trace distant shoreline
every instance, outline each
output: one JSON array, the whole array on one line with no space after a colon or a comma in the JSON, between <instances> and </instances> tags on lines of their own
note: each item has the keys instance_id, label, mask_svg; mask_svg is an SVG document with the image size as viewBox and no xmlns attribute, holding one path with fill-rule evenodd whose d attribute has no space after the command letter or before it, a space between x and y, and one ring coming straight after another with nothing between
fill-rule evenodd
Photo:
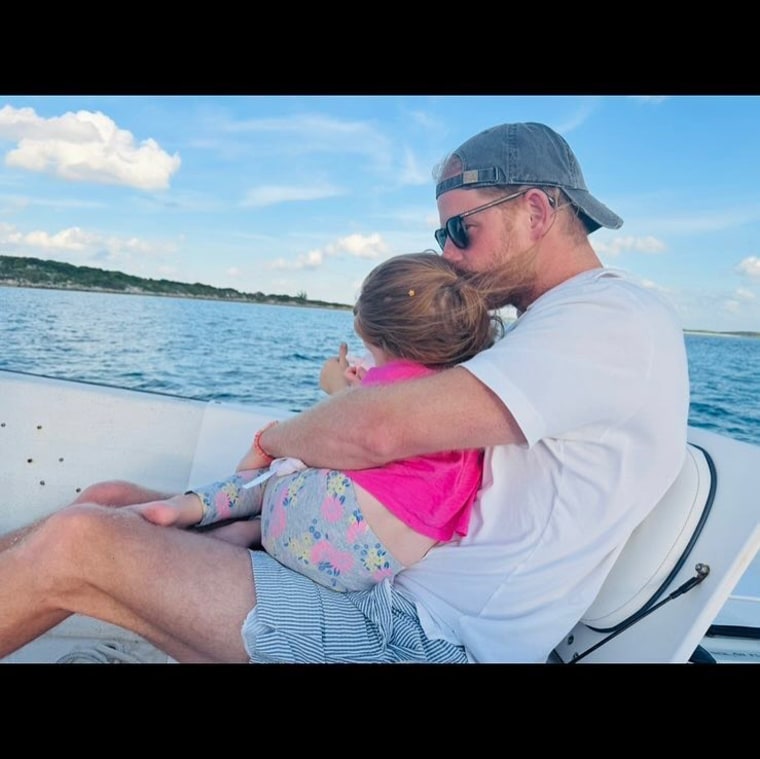
<instances>
[{"instance_id":1,"label":"distant shoreline","mask_svg":"<svg viewBox=\"0 0 760 759\"><path fill-rule=\"evenodd\" d=\"M219 296L204 294L157 292L152 292L136 288L116 290L106 288L42 284L7 281L0 281L0 287L65 291L101 293L123 295L137 295L195 300L203 300L219 302L231 302L258 305L272 305L311 308L319 308L331 310L350 310L354 307L345 304L333 303L303 299L287 296L265 296L255 299L249 297Z\"/></svg>"},{"instance_id":2,"label":"distant shoreline","mask_svg":"<svg viewBox=\"0 0 760 759\"><path fill-rule=\"evenodd\" d=\"M309 299L305 291L299 292L296 296L258 292L252 293L241 292L233 288L219 288L197 282L193 283L140 277L122 272L29 257L8 256L0 254L0 286L9 286L38 289L72 290L84 292L101 292L117 294L136 294L235 302L350 310L352 305Z\"/></svg>"},{"instance_id":3,"label":"distant shoreline","mask_svg":"<svg viewBox=\"0 0 760 759\"><path fill-rule=\"evenodd\" d=\"M352 306L341 304L296 299L288 300L269 298L255 301L244 297L239 298L208 295L200 295L146 291L136 288L128 290L116 290L104 288L88 288L76 286L62 286L0 281L0 287L10 287L36 289L61 290L115 294L178 298L196 300L203 300L248 303L270 305L288 305L297 307L322 308L337 310L351 310ZM731 337L760 338L760 332L748 331L720 331L684 328L684 333L688 334L721 337Z\"/></svg>"},{"instance_id":4,"label":"distant shoreline","mask_svg":"<svg viewBox=\"0 0 760 759\"><path fill-rule=\"evenodd\" d=\"M735 337L760 338L760 332L748 331L718 331L694 329L684 329L684 332L688 334L722 337Z\"/></svg>"}]
</instances>

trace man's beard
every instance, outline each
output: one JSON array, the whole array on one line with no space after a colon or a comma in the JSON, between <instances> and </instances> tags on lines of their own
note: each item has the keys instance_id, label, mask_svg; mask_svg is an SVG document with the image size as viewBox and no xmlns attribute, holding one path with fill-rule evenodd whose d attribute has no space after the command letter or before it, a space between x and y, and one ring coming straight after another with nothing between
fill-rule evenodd
<instances>
[{"instance_id":1,"label":"man's beard","mask_svg":"<svg viewBox=\"0 0 760 759\"><path fill-rule=\"evenodd\" d=\"M496 261L488 270L479 272L469 271L455 265L461 274L468 279L485 296L489 309L493 310L508 306L514 306L519 311L524 311L534 298L536 287L536 256L538 244L534 244L524 251Z\"/></svg>"}]
</instances>

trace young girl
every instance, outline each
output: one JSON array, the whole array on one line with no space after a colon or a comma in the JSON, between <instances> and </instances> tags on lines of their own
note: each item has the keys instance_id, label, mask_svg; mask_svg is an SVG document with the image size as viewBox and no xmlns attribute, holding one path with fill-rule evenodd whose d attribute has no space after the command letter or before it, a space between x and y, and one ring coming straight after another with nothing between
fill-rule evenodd
<instances>
[{"instance_id":1,"label":"young girl","mask_svg":"<svg viewBox=\"0 0 760 759\"><path fill-rule=\"evenodd\" d=\"M392 462L377 468L343 471L303 467L300 461L278 460L273 465L295 464L288 473L251 485L274 461L260 446L259 434L231 477L167 499L132 505L146 520L165 525L205 527L224 520L249 518L260 513L260 520L241 522L219 528L219 537L250 546L259 536L264 549L283 564L339 591L364 589L421 559L434 544L467 532L471 507L481 483L483 450L451 451ZM354 328L374 360L374 366L365 372L352 367L344 372L345 345L337 360L326 361L320 380L322 388L331 393L354 385L411 381L465 360L493 344L502 327L499 317L491 313L472 276L463 274L434 252L398 255L377 266L365 279L354 310Z\"/></svg>"}]
</instances>

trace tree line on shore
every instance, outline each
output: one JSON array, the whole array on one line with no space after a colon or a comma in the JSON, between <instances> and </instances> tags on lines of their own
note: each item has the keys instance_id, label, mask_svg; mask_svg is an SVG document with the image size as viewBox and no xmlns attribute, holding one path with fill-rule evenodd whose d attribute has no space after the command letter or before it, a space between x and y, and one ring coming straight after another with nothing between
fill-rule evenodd
<instances>
[{"instance_id":1,"label":"tree line on shore","mask_svg":"<svg viewBox=\"0 0 760 759\"><path fill-rule=\"evenodd\" d=\"M143 278L116 271L35 258L0 255L0 285L26 287L90 290L117 293L144 294L274 304L296 305L348 309L349 305L309 299L304 291L294 296L259 292L251 293L241 292L233 288L217 288L199 283L186 283L164 279Z\"/></svg>"}]
</instances>

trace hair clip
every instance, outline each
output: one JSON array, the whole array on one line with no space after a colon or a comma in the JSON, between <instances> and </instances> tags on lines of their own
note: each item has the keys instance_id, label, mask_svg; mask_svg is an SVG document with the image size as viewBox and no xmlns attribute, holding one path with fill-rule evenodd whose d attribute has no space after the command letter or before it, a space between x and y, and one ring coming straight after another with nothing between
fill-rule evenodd
<instances>
[{"instance_id":1,"label":"hair clip","mask_svg":"<svg viewBox=\"0 0 760 759\"><path fill-rule=\"evenodd\" d=\"M410 289L408 292L408 296L411 297L412 297L415 295L415 291L414 289Z\"/></svg>"}]
</instances>

